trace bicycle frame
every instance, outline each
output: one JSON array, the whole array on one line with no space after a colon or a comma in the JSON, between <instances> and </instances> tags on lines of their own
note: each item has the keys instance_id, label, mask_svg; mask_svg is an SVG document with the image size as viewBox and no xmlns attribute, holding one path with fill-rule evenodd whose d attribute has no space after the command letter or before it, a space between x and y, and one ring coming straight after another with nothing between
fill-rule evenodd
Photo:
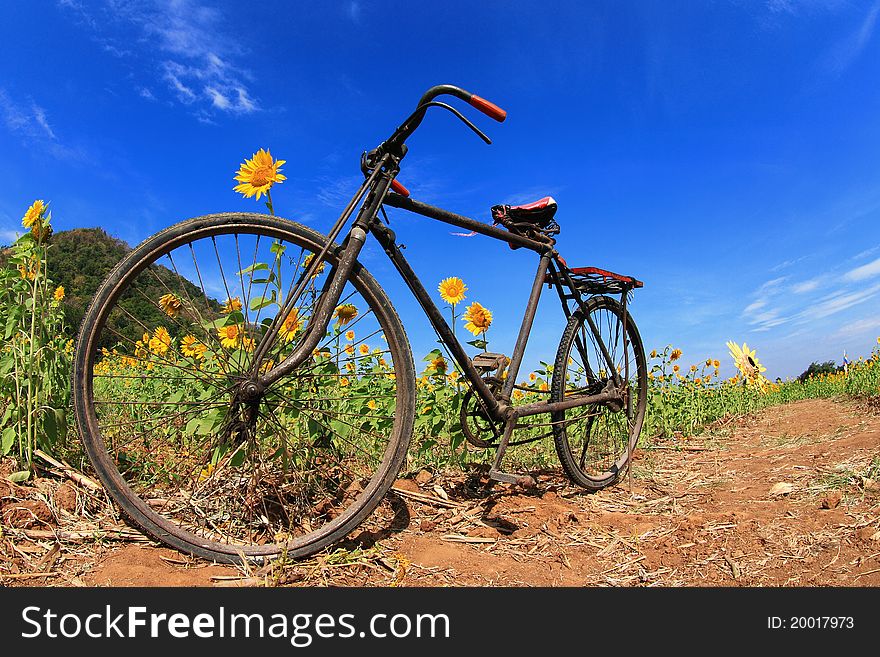
<instances>
[{"instance_id":1,"label":"bicycle frame","mask_svg":"<svg viewBox=\"0 0 880 657\"><path fill-rule=\"evenodd\" d=\"M331 247L332 241L366 193L366 198L341 248L336 254L340 262L331 272L328 283L308 324L305 336L299 347L283 361L267 372L255 378L253 394L257 394L305 361L326 331L347 279L365 242L367 230L376 238L417 300L434 328L460 368L469 385L480 398L493 420L507 423L520 417L560 411L590 404L622 401L617 389L620 379L605 345L599 339L599 344L616 384L594 395L574 395L564 401L544 402L513 406L510 402L548 270L559 257L553 244L539 241L390 192L391 182L396 171L384 171L379 165L367 179L330 231L330 240L292 288L279 314L259 346L254 361L255 367L277 334L281 321L292 308L309 278ZM396 243L396 234L378 218L381 205L389 205L531 250L540 256L539 262L501 395L497 397L489 388L449 326ZM564 282L573 290L574 286L561 266ZM599 335L588 314L586 318L594 334Z\"/></svg>"}]
</instances>

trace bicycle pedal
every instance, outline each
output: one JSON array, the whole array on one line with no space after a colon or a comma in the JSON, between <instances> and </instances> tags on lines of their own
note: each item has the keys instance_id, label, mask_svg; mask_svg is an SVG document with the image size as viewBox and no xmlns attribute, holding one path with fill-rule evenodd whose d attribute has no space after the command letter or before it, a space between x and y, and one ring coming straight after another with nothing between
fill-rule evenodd
<instances>
[{"instance_id":1,"label":"bicycle pedal","mask_svg":"<svg viewBox=\"0 0 880 657\"><path fill-rule=\"evenodd\" d=\"M516 484L525 488L533 488L537 487L537 483L535 479L529 475L520 475L508 473L496 470L489 471L489 477L494 480L506 483Z\"/></svg>"},{"instance_id":2,"label":"bicycle pedal","mask_svg":"<svg viewBox=\"0 0 880 657\"><path fill-rule=\"evenodd\" d=\"M485 352L475 356L472 360L474 367L489 370L497 370L507 365L507 357L503 354Z\"/></svg>"}]
</instances>

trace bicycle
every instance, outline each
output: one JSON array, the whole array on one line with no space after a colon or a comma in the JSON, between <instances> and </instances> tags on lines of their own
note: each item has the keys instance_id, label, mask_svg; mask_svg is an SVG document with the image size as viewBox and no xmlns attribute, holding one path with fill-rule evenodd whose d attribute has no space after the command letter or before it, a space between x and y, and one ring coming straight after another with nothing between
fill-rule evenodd
<instances>
[{"instance_id":1,"label":"bicycle","mask_svg":"<svg viewBox=\"0 0 880 657\"><path fill-rule=\"evenodd\" d=\"M201 557L229 563L279 556L303 558L344 538L374 510L392 486L407 453L415 416L416 384L413 357L403 325L384 291L357 259L369 234L381 245L451 354L468 389L459 414L468 442L497 450L489 474L492 480L530 484L530 478L502 471L502 461L515 429L537 427L554 440L563 469L574 482L592 491L615 483L628 465L644 420L648 374L641 339L626 305L639 280L597 268L570 268L555 249L556 203L550 197L526 206L494 206L492 225L413 200L397 178L408 140L432 106L450 111L488 144L491 140L451 105L434 100L441 95L456 96L500 123L507 114L491 102L451 85L439 85L425 92L413 113L382 144L361 156L364 182L326 235L296 222L264 214L234 213L206 215L178 223L145 240L115 267L97 291L83 319L74 356L73 390L78 428L85 450L106 490L133 523L160 542ZM384 206L396 207L536 252L540 258L512 357L486 352L470 359L398 247ZM557 291L566 319L545 401L515 404L511 400L544 283ZM549 413L550 422L524 426L521 419Z\"/></svg>"}]
</instances>

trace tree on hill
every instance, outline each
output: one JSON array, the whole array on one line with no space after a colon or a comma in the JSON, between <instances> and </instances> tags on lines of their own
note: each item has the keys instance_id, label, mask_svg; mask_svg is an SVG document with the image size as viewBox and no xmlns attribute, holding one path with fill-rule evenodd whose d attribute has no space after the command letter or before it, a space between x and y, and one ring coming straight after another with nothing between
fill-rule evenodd
<instances>
[{"instance_id":1,"label":"tree on hill","mask_svg":"<svg viewBox=\"0 0 880 657\"><path fill-rule=\"evenodd\" d=\"M802 374L797 377L800 382L803 382L812 376L815 376L819 374L828 374L836 372L842 369L836 365L834 361L825 361L827 362L820 363L812 362L808 368Z\"/></svg>"}]
</instances>

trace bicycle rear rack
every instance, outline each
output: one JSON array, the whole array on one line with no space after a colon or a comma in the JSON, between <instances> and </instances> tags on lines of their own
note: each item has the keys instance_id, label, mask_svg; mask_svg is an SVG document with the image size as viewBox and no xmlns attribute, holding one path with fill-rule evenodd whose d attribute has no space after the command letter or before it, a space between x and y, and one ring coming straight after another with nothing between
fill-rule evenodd
<instances>
[{"instance_id":1,"label":"bicycle rear rack","mask_svg":"<svg viewBox=\"0 0 880 657\"><path fill-rule=\"evenodd\" d=\"M577 292L589 294L624 294L635 288L643 287L643 282L634 278L594 267L584 267L567 270L568 276ZM549 284L561 283L568 288L568 282L555 271L548 271L545 277L545 282ZM567 297L574 298L570 293Z\"/></svg>"}]
</instances>

